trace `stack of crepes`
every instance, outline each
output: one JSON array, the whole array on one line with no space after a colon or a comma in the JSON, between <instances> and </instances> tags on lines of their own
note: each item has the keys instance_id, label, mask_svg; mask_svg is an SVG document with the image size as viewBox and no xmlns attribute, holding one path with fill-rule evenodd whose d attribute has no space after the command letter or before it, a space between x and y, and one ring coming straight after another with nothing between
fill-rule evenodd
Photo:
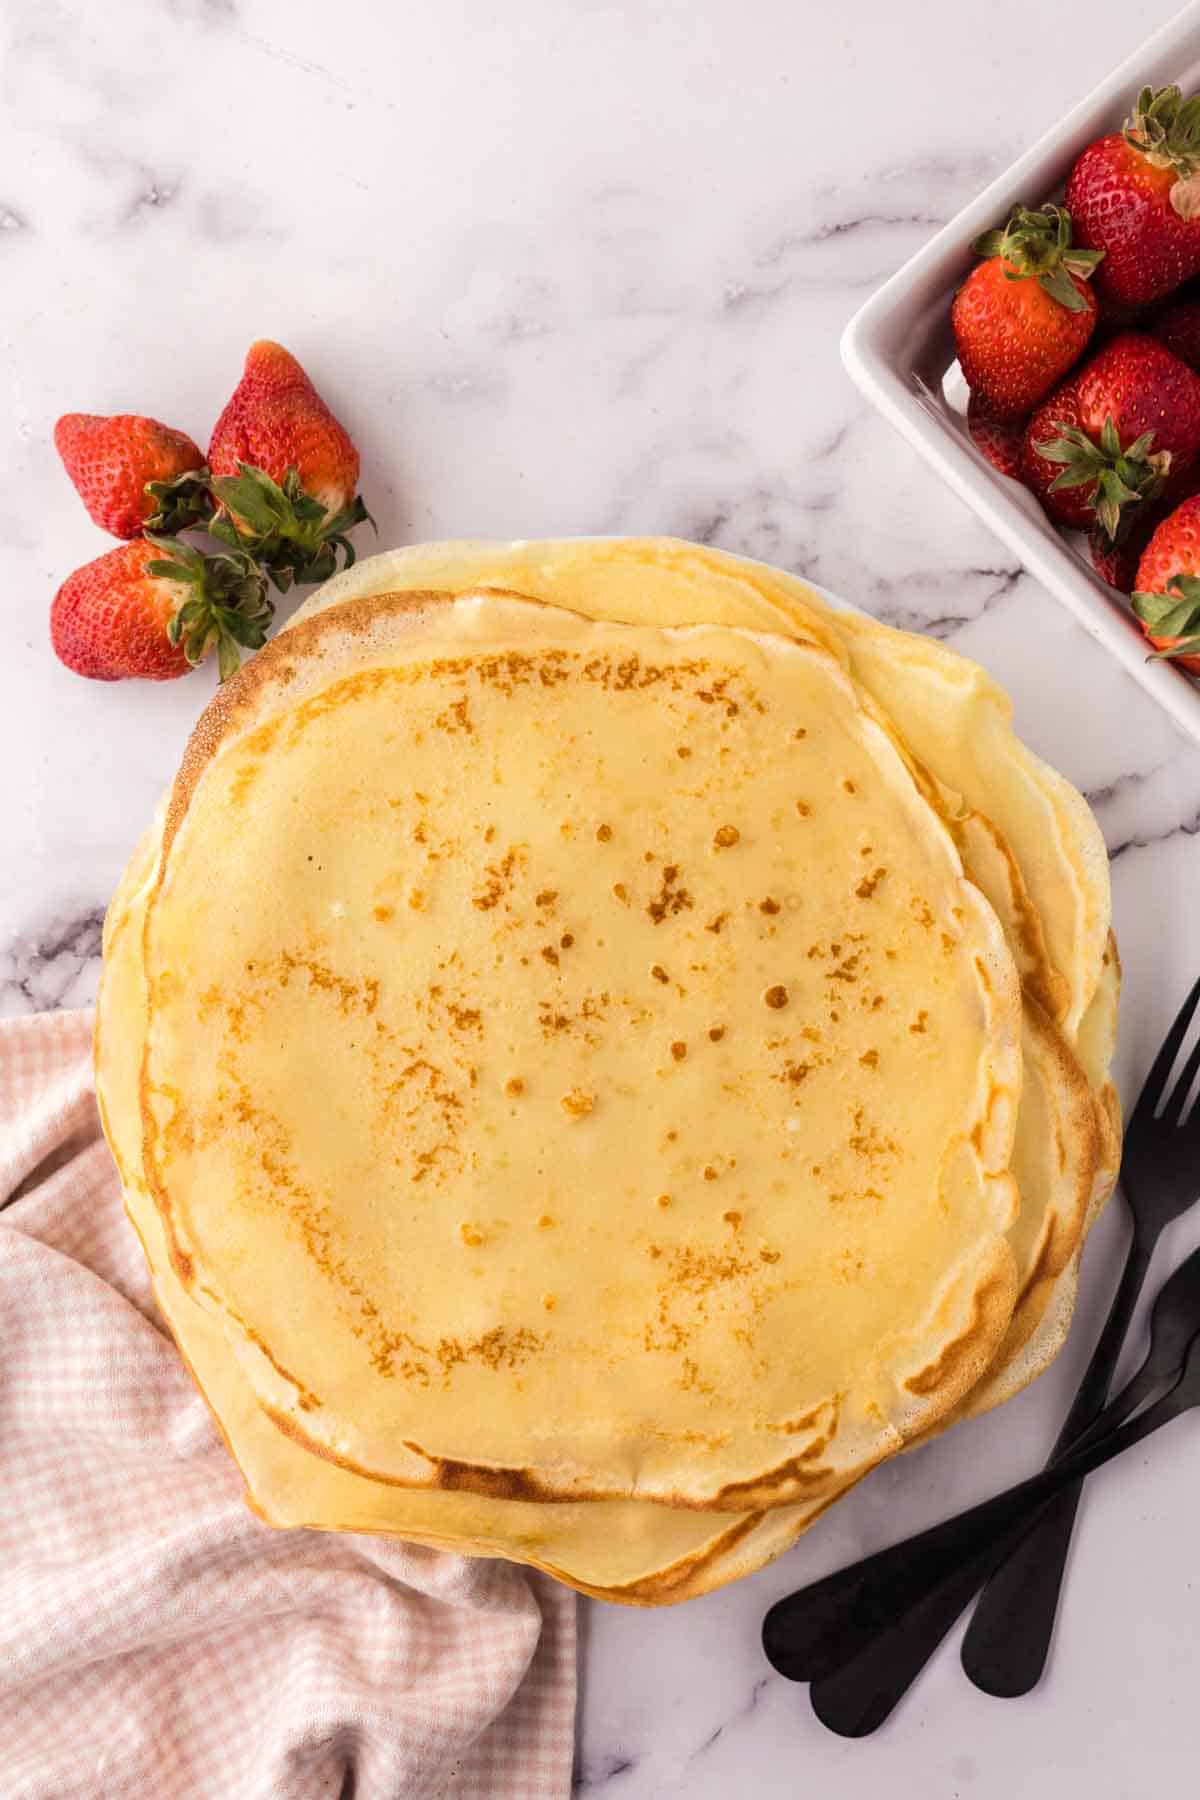
<instances>
[{"instance_id":1,"label":"stack of crepes","mask_svg":"<svg viewBox=\"0 0 1200 1800\"><path fill-rule=\"evenodd\" d=\"M761 1567L880 1461L1013 1395L1048 1365L1067 1335L1083 1239L1115 1180L1121 1123L1109 1075L1119 986L1104 846L1084 800L1013 735L1008 700L980 669L936 643L835 609L785 573L670 539L426 545L374 558L336 578L217 697L201 719L157 822L138 848L108 917L97 1045L102 1114L163 1310L244 1474L250 1503L270 1523L366 1531L535 1564L589 1594L635 1604L673 1603Z\"/></svg>"}]
</instances>

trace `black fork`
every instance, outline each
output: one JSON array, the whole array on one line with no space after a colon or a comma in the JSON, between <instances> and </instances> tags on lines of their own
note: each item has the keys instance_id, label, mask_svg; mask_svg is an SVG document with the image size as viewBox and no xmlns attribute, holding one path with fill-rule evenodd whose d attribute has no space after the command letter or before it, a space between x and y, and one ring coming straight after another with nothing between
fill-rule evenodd
<instances>
[{"instance_id":1,"label":"black fork","mask_svg":"<svg viewBox=\"0 0 1200 1800\"><path fill-rule=\"evenodd\" d=\"M1133 1233L1122 1276L1104 1329L1049 1460L1054 1461L1086 1430L1105 1403L1116 1364L1156 1246L1163 1229L1200 1198L1200 1105L1193 1110L1186 1130L1180 1128L1200 1065L1200 1038L1168 1094L1167 1084L1200 1002L1199 980L1181 1008L1153 1064L1128 1125L1121 1169L1121 1184L1132 1220ZM1012 1555L990 1576L962 1645L962 1665L973 1684L990 1694L1011 1698L1029 1692L1041 1677L1049 1651L1063 1576L1083 1482L1066 1489L1045 1511Z\"/></svg>"}]
</instances>

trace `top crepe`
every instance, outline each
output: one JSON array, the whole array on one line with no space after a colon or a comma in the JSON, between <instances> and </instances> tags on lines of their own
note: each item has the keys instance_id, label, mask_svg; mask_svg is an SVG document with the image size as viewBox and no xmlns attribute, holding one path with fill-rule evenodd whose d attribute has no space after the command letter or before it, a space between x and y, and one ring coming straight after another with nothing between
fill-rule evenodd
<instances>
[{"instance_id":1,"label":"top crepe","mask_svg":"<svg viewBox=\"0 0 1200 1800\"><path fill-rule=\"evenodd\" d=\"M562 609L493 593L348 601L281 635L209 709L175 786L143 938L149 1001L142 1084L145 1168L180 1280L227 1331L253 1387L278 1423L322 1455L390 1482L541 1500L633 1496L701 1509L818 1500L948 1412L976 1382L1007 1329L1017 1294L1011 1154L1020 1071L1018 978L996 913L963 871L951 831L887 725L826 644L727 628L599 624Z\"/></svg>"},{"instance_id":2,"label":"top crepe","mask_svg":"<svg viewBox=\"0 0 1200 1800\"><path fill-rule=\"evenodd\" d=\"M504 542L481 540L418 545L376 556L327 582L298 612L298 621L348 600L428 588L460 592L479 586L508 588L603 619L666 625L707 622L810 637L838 658L902 744L912 772L952 828L967 873L989 899L1002 923L1025 993L1024 1073L1014 1158L1021 1189L1021 1212L1009 1236L1018 1262L1019 1300L995 1366L964 1403L973 1413L1012 1395L1044 1369L1064 1340L1073 1305L1077 1253L1087 1224L1111 1189L1119 1160L1120 1109L1108 1075L1115 1036L1119 967L1109 928L1111 905L1105 844L1087 805L1064 778L1034 755L1012 730L1009 698L980 667L931 639L898 630L822 601L807 585L783 571L704 546L668 539L611 538Z\"/></svg>"}]
</instances>

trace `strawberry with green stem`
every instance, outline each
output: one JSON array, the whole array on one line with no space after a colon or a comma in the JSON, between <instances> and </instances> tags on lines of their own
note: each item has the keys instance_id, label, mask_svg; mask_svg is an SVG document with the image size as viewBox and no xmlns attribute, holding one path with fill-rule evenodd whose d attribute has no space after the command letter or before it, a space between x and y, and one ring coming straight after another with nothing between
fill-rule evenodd
<instances>
[{"instance_id":1,"label":"strawberry with green stem","mask_svg":"<svg viewBox=\"0 0 1200 1800\"><path fill-rule=\"evenodd\" d=\"M984 233L973 246L982 259L955 296L951 316L960 365L969 388L995 419L1025 415L1060 381L1086 348L1096 323L1097 303L1087 283L1103 253L1073 246L1069 212L1050 205L1036 211L1017 205L1005 227Z\"/></svg>"},{"instance_id":2,"label":"strawberry with green stem","mask_svg":"<svg viewBox=\"0 0 1200 1800\"><path fill-rule=\"evenodd\" d=\"M357 490L360 457L348 434L323 401L299 362L281 345L261 339L248 352L241 380L218 420L208 449L212 489L221 509L210 531L233 547L247 551L266 568L281 592L296 582L324 581L336 571L339 551L346 567L355 560L348 532L370 516Z\"/></svg>"},{"instance_id":3,"label":"strawberry with green stem","mask_svg":"<svg viewBox=\"0 0 1200 1800\"><path fill-rule=\"evenodd\" d=\"M266 580L244 552L208 557L176 539L142 537L124 543L75 571L60 587L51 606L50 627L54 652L70 670L93 679L172 679L187 673L215 646L222 681L238 667L241 647L253 649L263 644L273 608L266 596Z\"/></svg>"},{"instance_id":4,"label":"strawberry with green stem","mask_svg":"<svg viewBox=\"0 0 1200 1800\"><path fill-rule=\"evenodd\" d=\"M1078 157L1067 183L1065 198L1079 244L1105 253L1096 283L1115 301L1128 305L1144 305L1177 287L1200 270L1200 95L1185 100L1177 85L1156 90L1144 87L1123 130L1095 141Z\"/></svg>"},{"instance_id":5,"label":"strawberry with green stem","mask_svg":"<svg viewBox=\"0 0 1200 1800\"><path fill-rule=\"evenodd\" d=\"M1090 559L1097 574L1110 586L1127 596L1133 591L1141 557L1154 531L1170 509L1159 500L1151 500L1144 505L1127 509L1118 528L1117 536L1113 538L1097 523L1090 529L1088 545Z\"/></svg>"},{"instance_id":6,"label":"strawberry with green stem","mask_svg":"<svg viewBox=\"0 0 1200 1800\"><path fill-rule=\"evenodd\" d=\"M189 436L145 415L110 415L64 414L55 425L54 440L66 470L94 523L121 539L133 539L147 529L177 531L207 520L214 512L203 455Z\"/></svg>"},{"instance_id":7,"label":"strawberry with green stem","mask_svg":"<svg viewBox=\"0 0 1200 1800\"><path fill-rule=\"evenodd\" d=\"M1061 523L1083 528L1093 523L1110 543L1115 543L1125 509L1152 500L1160 494L1170 462L1169 453L1152 453L1154 434L1147 431L1124 450L1113 417L1107 417L1096 442L1081 428L1059 419L1052 422L1057 435L1036 445L1034 456L1058 468L1042 498L1047 510Z\"/></svg>"},{"instance_id":8,"label":"strawberry with green stem","mask_svg":"<svg viewBox=\"0 0 1200 1800\"><path fill-rule=\"evenodd\" d=\"M1154 646L1152 657L1169 659L1189 674L1200 676L1200 576L1181 574L1173 577L1166 593L1134 590L1132 604L1150 643Z\"/></svg>"},{"instance_id":9,"label":"strawberry with green stem","mask_svg":"<svg viewBox=\"0 0 1200 1800\"><path fill-rule=\"evenodd\" d=\"M1200 494L1183 502L1156 529L1139 562L1132 606L1157 656L1171 659L1190 674L1200 675Z\"/></svg>"},{"instance_id":10,"label":"strawberry with green stem","mask_svg":"<svg viewBox=\"0 0 1200 1800\"><path fill-rule=\"evenodd\" d=\"M1036 410L1026 431L1022 454L1022 476L1057 522L1086 531L1096 522L1112 541L1117 537L1124 513L1162 496L1171 504L1187 490L1200 454L1200 378L1148 334L1129 332L1115 338Z\"/></svg>"},{"instance_id":11,"label":"strawberry with green stem","mask_svg":"<svg viewBox=\"0 0 1200 1800\"><path fill-rule=\"evenodd\" d=\"M239 550L207 556L181 539L148 535L148 540L161 555L146 565L149 575L183 584L188 593L166 626L169 643L182 649L189 666L198 666L212 649L216 649L219 680L223 682L239 669L242 649L255 650L263 645L274 614L274 603L267 596L265 578L253 558Z\"/></svg>"}]
</instances>

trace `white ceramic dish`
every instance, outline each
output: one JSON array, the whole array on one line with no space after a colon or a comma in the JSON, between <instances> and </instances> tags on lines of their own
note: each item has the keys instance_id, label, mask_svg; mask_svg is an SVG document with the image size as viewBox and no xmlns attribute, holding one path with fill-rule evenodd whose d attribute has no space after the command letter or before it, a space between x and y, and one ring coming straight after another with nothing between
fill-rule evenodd
<instances>
[{"instance_id":1,"label":"white ceramic dish","mask_svg":"<svg viewBox=\"0 0 1200 1800\"><path fill-rule=\"evenodd\" d=\"M857 386L1039 579L1163 706L1183 730L1200 743L1200 685L1165 661L1149 662L1140 628L1121 598L1104 584L1072 545L1046 518L1031 494L993 469L972 445L964 426L965 392L956 365L949 316L952 295L972 264L971 241L984 229L1002 223L1015 201L1036 204L1060 191L1074 159L1092 138L1120 127L1139 88L1177 82L1187 91L1200 87L1200 0L1195 0L1124 62L1054 129L986 189L876 293L851 320L842 338L842 360Z\"/></svg>"}]
</instances>

